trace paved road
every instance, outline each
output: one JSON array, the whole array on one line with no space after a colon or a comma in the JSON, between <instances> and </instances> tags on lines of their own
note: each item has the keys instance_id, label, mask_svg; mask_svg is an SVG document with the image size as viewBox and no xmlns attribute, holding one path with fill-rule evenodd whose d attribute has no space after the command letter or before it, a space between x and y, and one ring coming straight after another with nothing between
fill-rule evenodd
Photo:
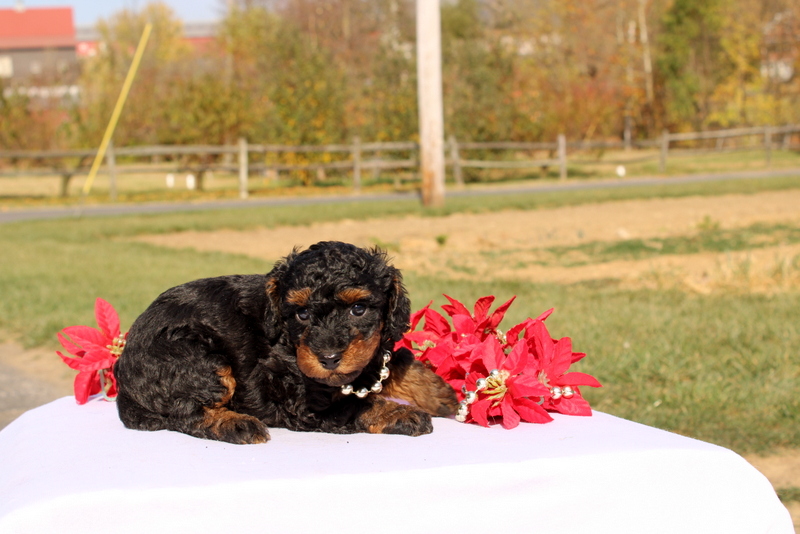
<instances>
[{"instance_id":1,"label":"paved road","mask_svg":"<svg viewBox=\"0 0 800 534\"><path fill-rule=\"evenodd\" d=\"M63 391L55 386L0 363L0 430L27 410L47 403L64 396Z\"/></svg>"},{"instance_id":2,"label":"paved road","mask_svg":"<svg viewBox=\"0 0 800 534\"><path fill-rule=\"evenodd\" d=\"M92 206L25 209L7 209L0 212L0 224L27 220L135 214L163 213L277 206L307 206L319 204L354 202L386 201L418 198L417 193L390 193L313 197L275 198L257 198L245 200L231 200L196 202L92 205ZM666 177L648 177L562 183L542 185L534 182L529 185L497 186L480 186L463 190L452 189L447 193L447 197L460 197L578 190L607 189L642 186L680 184L740 179L766 178L788 176L800 176L800 168L789 169L697 174Z\"/></svg>"}]
</instances>

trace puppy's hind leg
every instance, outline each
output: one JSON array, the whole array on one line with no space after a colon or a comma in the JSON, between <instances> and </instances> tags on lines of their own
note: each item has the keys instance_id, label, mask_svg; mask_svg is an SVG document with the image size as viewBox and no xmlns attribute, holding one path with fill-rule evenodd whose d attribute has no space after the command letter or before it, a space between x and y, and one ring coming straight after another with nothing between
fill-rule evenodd
<instances>
[{"instance_id":1,"label":"puppy's hind leg","mask_svg":"<svg viewBox=\"0 0 800 534\"><path fill-rule=\"evenodd\" d=\"M269 440L269 434L266 425L255 417L232 411L225 407L233 396L236 382L232 375L230 367L224 367L216 373L220 376L220 381L227 391L221 400L210 407L203 407L204 416L196 425L197 436L238 444L251 444L264 443Z\"/></svg>"},{"instance_id":2,"label":"puppy's hind leg","mask_svg":"<svg viewBox=\"0 0 800 534\"><path fill-rule=\"evenodd\" d=\"M266 425L255 417L231 411L227 406L233 396L236 385L229 366L223 366L217 370L215 379L210 376L204 380L214 382L213 387L197 388L198 384L193 384L195 392L185 391L158 402L150 402L150 409L146 408L126 393L125 388L120 388L117 401L120 418L125 426L133 429L154 431L163 429L177 431L200 438L222 441L238 444L252 444L268 442L269 435ZM201 390L204 394L198 395Z\"/></svg>"}]
</instances>

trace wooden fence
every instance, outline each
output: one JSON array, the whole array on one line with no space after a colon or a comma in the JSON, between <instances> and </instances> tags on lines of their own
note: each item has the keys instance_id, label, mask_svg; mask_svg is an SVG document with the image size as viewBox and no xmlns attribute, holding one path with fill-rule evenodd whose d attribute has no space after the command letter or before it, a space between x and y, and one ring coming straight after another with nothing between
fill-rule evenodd
<instances>
[{"instance_id":1,"label":"wooden fence","mask_svg":"<svg viewBox=\"0 0 800 534\"><path fill-rule=\"evenodd\" d=\"M225 171L238 175L239 194L242 199L248 197L248 184L251 174L260 173L275 176L280 172L293 171L316 172L319 176L331 170L351 173L353 191L361 191L363 172L373 170L419 169L418 144L411 142L363 143L356 136L350 144L318 145L287 145L253 144L241 138L237 145L219 146L210 145L114 147L113 142L108 148L105 159L112 201L117 197L117 175L129 174L192 172L196 177L198 187L202 189L203 177L208 171ZM699 132L675 133L664 131L660 139L639 141L586 141L568 142L563 134L553 143L501 142L464 142L450 136L446 145L446 165L451 168L455 184L464 185L463 169L498 169L515 170L558 167L560 179L567 178L567 164L596 163L597 159L581 159L580 155L593 151L599 154L609 150L658 149L638 158L626 157L621 163L658 159L660 172L665 172L670 155L759 148L764 150L766 163L770 165L773 150L795 148L791 141L792 134L800 133L800 124ZM96 150L37 151L0 150L0 176L61 176L61 195L66 196L70 180L75 176L87 174ZM149 158L152 163L117 165L117 157L132 159ZM306 155L305 161L292 163L282 162L280 155ZM734 138L756 138L759 142L742 145L729 143ZM545 153L549 156L543 159L518 157L520 153ZM478 151L482 158L464 156ZM712 140L715 146L697 146ZM604 158L602 163L617 163ZM30 165L19 165L26 160Z\"/></svg>"}]
</instances>

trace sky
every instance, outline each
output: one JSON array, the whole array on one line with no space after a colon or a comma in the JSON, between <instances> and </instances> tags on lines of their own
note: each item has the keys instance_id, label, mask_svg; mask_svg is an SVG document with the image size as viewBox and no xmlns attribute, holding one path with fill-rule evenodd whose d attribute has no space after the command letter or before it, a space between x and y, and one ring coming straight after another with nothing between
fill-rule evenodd
<instances>
[{"instance_id":1,"label":"sky","mask_svg":"<svg viewBox=\"0 0 800 534\"><path fill-rule=\"evenodd\" d=\"M25 7L72 7L75 26L93 26L99 18L107 18L114 13L122 9L138 9L147 4L148 0L22 0ZM161 0L171 7L178 17L187 22L205 22L219 19L225 4L225 0ZM13 8L18 0L0 0L0 8Z\"/></svg>"}]
</instances>

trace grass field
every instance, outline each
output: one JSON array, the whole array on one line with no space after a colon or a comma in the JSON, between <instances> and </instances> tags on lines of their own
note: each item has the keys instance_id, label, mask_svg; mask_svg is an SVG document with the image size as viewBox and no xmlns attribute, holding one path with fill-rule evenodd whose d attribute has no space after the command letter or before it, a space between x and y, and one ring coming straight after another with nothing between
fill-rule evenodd
<instances>
[{"instance_id":1,"label":"grass field","mask_svg":"<svg viewBox=\"0 0 800 534\"><path fill-rule=\"evenodd\" d=\"M594 374L605 386L585 393L596 409L730 447L742 453L771 451L800 444L800 398L796 395L800 366L797 350L800 345L800 291L791 288L771 293L736 292L701 295L672 288L632 289L604 280L565 285L537 284L524 281L469 281L407 273L406 281L416 308L432 300L441 305L443 292L467 302L491 293L501 300L518 295L507 319L507 326L554 306L558 310L547 322L554 337L571 336L576 349L590 354L574 369ZM452 199L443 210L425 211L412 201L337 204L302 208L258 208L224 211L17 223L0 226L0 245L4 254L0 267L0 331L19 337L28 345L53 345L56 332L67 325L92 323L94 297L106 298L120 311L124 329L164 289L194 278L241 272L267 272L272 262L241 255L173 249L130 241L133 236L192 230L235 229L297 225L344 219L358 220L413 214L434 217L465 211L479 212L506 209L528 210L636 198L706 195L711 199L721 194L800 189L800 178L779 178L698 184ZM610 258L668 253L672 250L740 250L775 242L798 241L799 228L783 225L767 225L734 230L717 228L711 220L699 238L688 236L643 243L628 242L620 250L598 243L578 250L584 262L605 261ZM556 263L576 250L549 250Z\"/></svg>"}]
</instances>

